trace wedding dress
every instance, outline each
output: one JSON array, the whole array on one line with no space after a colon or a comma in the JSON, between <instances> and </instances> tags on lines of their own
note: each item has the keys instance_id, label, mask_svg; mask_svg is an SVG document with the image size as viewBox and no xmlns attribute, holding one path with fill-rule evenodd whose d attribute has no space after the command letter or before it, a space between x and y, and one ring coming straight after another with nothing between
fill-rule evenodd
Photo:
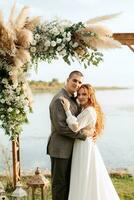
<instances>
[{"instance_id":1,"label":"wedding dress","mask_svg":"<svg viewBox=\"0 0 134 200\"><path fill-rule=\"evenodd\" d=\"M77 139L75 141L73 150L72 161L71 171L70 186L69 196L68 200L119 200L119 197L113 185L105 166L99 151L96 144L93 142L91 137L89 138L88 138L84 141ZM78 124L78 128L77 131L90 126L92 127L95 126L96 120L96 112L94 108L92 107L88 107L80 113L77 117L77 118L72 115L70 111L66 111L68 127L69 126L74 132L74 124Z\"/></svg>"}]
</instances>

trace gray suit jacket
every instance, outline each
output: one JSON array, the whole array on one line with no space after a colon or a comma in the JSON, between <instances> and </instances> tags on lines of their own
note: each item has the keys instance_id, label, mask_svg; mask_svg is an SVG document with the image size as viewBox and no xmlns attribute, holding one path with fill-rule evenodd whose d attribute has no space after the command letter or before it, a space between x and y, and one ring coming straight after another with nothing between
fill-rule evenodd
<instances>
[{"instance_id":1,"label":"gray suit jacket","mask_svg":"<svg viewBox=\"0 0 134 200\"><path fill-rule=\"evenodd\" d=\"M69 95L65 89L61 89L54 97L51 102L49 107L50 111L51 129L51 134L48 141L47 150L47 154L48 154L52 157L60 158L64 158L65 159L70 157L72 153L74 141L76 138L79 139L85 140L86 138L87 137L83 135L81 131L80 131L76 133L72 132L72 131L68 126L66 122L66 115L63 107L59 98L61 96L63 96L67 98L70 102L70 109L73 115L77 116L79 114L78 107L77 103L73 100L71 99Z\"/></svg>"}]
</instances>

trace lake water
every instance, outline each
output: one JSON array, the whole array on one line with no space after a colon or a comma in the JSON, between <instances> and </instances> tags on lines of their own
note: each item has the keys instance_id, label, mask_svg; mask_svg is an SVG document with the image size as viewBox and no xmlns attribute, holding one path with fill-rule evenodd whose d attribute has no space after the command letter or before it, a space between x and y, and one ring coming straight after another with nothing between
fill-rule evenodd
<instances>
[{"instance_id":1,"label":"lake water","mask_svg":"<svg viewBox=\"0 0 134 200\"><path fill-rule=\"evenodd\" d=\"M97 142L107 168L134 168L134 89L126 89L124 90L117 90L97 91L97 95L98 99L102 106L105 114L105 129L103 134ZM34 113L29 115L29 124L24 126L24 130L22 134L20 139L21 153L21 167L23 171L28 170L34 169L38 166L44 169L50 169L50 163L49 156L46 155L46 146L48 137L50 133L50 124L48 107L51 100L54 94L48 93L35 93L34 96ZM1 149L5 149L7 151L7 155L11 156L11 143L8 137L4 135L4 131L0 128L0 173L5 167L5 156L1 153Z\"/></svg>"}]
</instances>

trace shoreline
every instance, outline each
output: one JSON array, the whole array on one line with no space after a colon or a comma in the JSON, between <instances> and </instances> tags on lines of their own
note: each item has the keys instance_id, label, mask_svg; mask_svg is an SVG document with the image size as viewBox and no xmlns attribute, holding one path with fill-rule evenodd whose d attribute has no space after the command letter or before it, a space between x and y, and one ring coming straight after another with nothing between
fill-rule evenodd
<instances>
[{"instance_id":1,"label":"shoreline","mask_svg":"<svg viewBox=\"0 0 134 200\"><path fill-rule=\"evenodd\" d=\"M30 87L33 92L55 92L59 90L64 87L64 83L62 83L55 79L53 79L53 80L49 82L41 81L29 81L29 83ZM134 89L133 87L113 86L94 86L94 88L98 91L116 90L123 90Z\"/></svg>"},{"instance_id":2,"label":"shoreline","mask_svg":"<svg viewBox=\"0 0 134 200\"><path fill-rule=\"evenodd\" d=\"M38 93L43 92L47 93L47 92L51 93L55 93L56 92L65 86L57 87L38 87L30 86L31 89L33 93ZM95 87L96 91L110 91L125 90L129 90L134 88L127 88L123 87L125 88L117 87Z\"/></svg>"},{"instance_id":3,"label":"shoreline","mask_svg":"<svg viewBox=\"0 0 134 200\"><path fill-rule=\"evenodd\" d=\"M133 177L134 179L134 168L114 168L116 169L111 168L107 168L107 170L110 176L117 177L127 177L125 176L129 177ZM31 176L35 174L36 168L35 169L27 170L25 171L21 170L21 175L22 177ZM51 176L51 171L48 169L43 169L39 168L39 169L44 176L50 178ZM7 176L5 171L4 173L3 171L3 174L1 171L0 176L1 177L5 177Z\"/></svg>"}]
</instances>

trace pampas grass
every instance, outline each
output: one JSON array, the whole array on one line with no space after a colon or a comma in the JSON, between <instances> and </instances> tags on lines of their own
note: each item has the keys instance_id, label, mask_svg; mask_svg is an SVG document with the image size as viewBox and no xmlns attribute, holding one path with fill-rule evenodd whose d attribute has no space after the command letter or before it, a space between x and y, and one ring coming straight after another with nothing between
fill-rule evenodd
<instances>
[{"instance_id":1,"label":"pampas grass","mask_svg":"<svg viewBox=\"0 0 134 200\"><path fill-rule=\"evenodd\" d=\"M16 39L13 32L11 31L10 30L7 26L7 28L1 24L0 27L0 48L4 50L5 52L6 53L10 55L10 56L14 56L16 51L15 39Z\"/></svg>"},{"instance_id":2,"label":"pampas grass","mask_svg":"<svg viewBox=\"0 0 134 200\"><path fill-rule=\"evenodd\" d=\"M79 37L83 40L85 44L90 47L90 46L94 48L104 49L111 48L121 48L121 43L117 41L112 38L113 34L111 30L102 25L99 24L99 22L100 22L112 19L120 15L122 13L116 13L114 14L101 16L88 20L85 24L86 28L81 31L80 32ZM88 33L92 32L95 33L97 37L87 37L89 36L83 33Z\"/></svg>"},{"instance_id":3,"label":"pampas grass","mask_svg":"<svg viewBox=\"0 0 134 200\"><path fill-rule=\"evenodd\" d=\"M3 14L1 10L0 11L0 25L3 25L3 20L4 22L3 18Z\"/></svg>"},{"instance_id":4,"label":"pampas grass","mask_svg":"<svg viewBox=\"0 0 134 200\"><path fill-rule=\"evenodd\" d=\"M23 63L29 62L31 58L30 55L30 53L26 50L22 49L18 49L16 55L15 59L14 57L14 62L17 58L18 59ZM16 64L16 66L17 66L17 65Z\"/></svg>"},{"instance_id":5,"label":"pampas grass","mask_svg":"<svg viewBox=\"0 0 134 200\"><path fill-rule=\"evenodd\" d=\"M104 21L112 19L120 15L122 13L120 12L118 13L116 13L108 15L101 16L93 18L87 21L86 22L87 25L90 24L98 23Z\"/></svg>"},{"instance_id":6,"label":"pampas grass","mask_svg":"<svg viewBox=\"0 0 134 200\"><path fill-rule=\"evenodd\" d=\"M98 24L91 24L87 26L88 27L84 29L83 32L91 32L95 33L99 36L112 36L112 31L106 27L102 25Z\"/></svg>"},{"instance_id":7,"label":"pampas grass","mask_svg":"<svg viewBox=\"0 0 134 200\"><path fill-rule=\"evenodd\" d=\"M28 47L29 49L29 46L33 39L33 35L31 31L25 28L21 30L16 32L17 36L17 45L21 46L22 47L27 49Z\"/></svg>"},{"instance_id":8,"label":"pampas grass","mask_svg":"<svg viewBox=\"0 0 134 200\"><path fill-rule=\"evenodd\" d=\"M106 37L102 37L98 39L94 38L90 40L88 40L84 39L84 41L88 46L88 44L93 47L97 49L105 49L120 48L121 46L121 44L117 41L116 41L112 38Z\"/></svg>"},{"instance_id":9,"label":"pampas grass","mask_svg":"<svg viewBox=\"0 0 134 200\"><path fill-rule=\"evenodd\" d=\"M121 46L120 42L117 41L112 38L112 32L107 28L103 26L96 24L98 25L92 24L94 25L90 25L86 28L78 32L78 36L79 40L81 40L89 47L91 47L97 49L103 49L107 48L105 49L112 48L120 48ZM89 37L88 33L92 33L96 34L96 37Z\"/></svg>"},{"instance_id":10,"label":"pampas grass","mask_svg":"<svg viewBox=\"0 0 134 200\"><path fill-rule=\"evenodd\" d=\"M23 66L23 63L21 59L19 59L16 55L13 60L14 62L14 67L16 67L18 71L18 67L19 68Z\"/></svg>"},{"instance_id":11,"label":"pampas grass","mask_svg":"<svg viewBox=\"0 0 134 200\"><path fill-rule=\"evenodd\" d=\"M9 17L8 23L11 25L13 25L15 14L16 4L16 0L15 0L13 5L11 9L11 11Z\"/></svg>"},{"instance_id":12,"label":"pampas grass","mask_svg":"<svg viewBox=\"0 0 134 200\"><path fill-rule=\"evenodd\" d=\"M31 31L33 31L36 26L40 23L40 17L34 17L34 18L30 20L29 17L27 20L25 24L25 28Z\"/></svg>"},{"instance_id":13,"label":"pampas grass","mask_svg":"<svg viewBox=\"0 0 134 200\"><path fill-rule=\"evenodd\" d=\"M28 16L29 7L24 6L21 10L19 14L15 20L15 11L16 3L14 3L10 13L8 23L5 25L4 26L2 11L0 11L0 48L3 49L6 54L14 58L11 60L13 61L12 66L19 68L21 67L30 60L29 48L31 43L33 39L33 32L32 32L34 29L39 23L39 17L33 18L34 19L29 19Z\"/></svg>"},{"instance_id":14,"label":"pampas grass","mask_svg":"<svg viewBox=\"0 0 134 200\"><path fill-rule=\"evenodd\" d=\"M21 11L17 18L16 18L14 26L15 26L15 28L19 30L23 28L24 27L28 16L29 8L30 7L24 6Z\"/></svg>"}]
</instances>

